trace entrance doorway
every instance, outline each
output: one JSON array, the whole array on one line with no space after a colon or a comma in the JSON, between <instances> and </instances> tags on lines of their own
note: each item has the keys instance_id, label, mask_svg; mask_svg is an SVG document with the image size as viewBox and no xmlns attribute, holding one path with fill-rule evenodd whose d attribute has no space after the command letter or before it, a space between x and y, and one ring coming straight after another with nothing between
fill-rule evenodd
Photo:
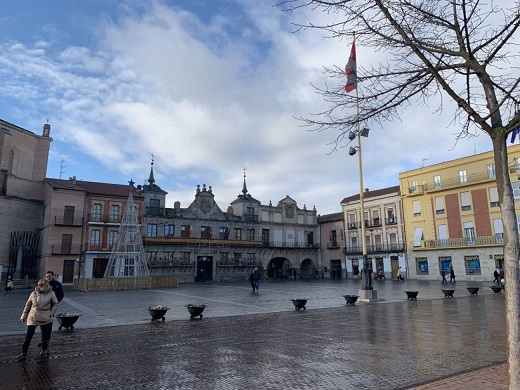
<instances>
[{"instance_id":1,"label":"entrance doorway","mask_svg":"<svg viewBox=\"0 0 520 390\"><path fill-rule=\"evenodd\" d=\"M331 278L334 279L341 279L342 277L342 269L341 260L332 260L330 261L331 273Z\"/></svg>"},{"instance_id":2,"label":"entrance doorway","mask_svg":"<svg viewBox=\"0 0 520 390\"><path fill-rule=\"evenodd\" d=\"M62 281L64 283L73 283L74 276L74 272L75 260L64 260L63 270Z\"/></svg>"},{"instance_id":3,"label":"entrance doorway","mask_svg":"<svg viewBox=\"0 0 520 390\"><path fill-rule=\"evenodd\" d=\"M397 256L392 256L391 259L391 275L392 279L397 279L397 271L399 268L399 261Z\"/></svg>"},{"instance_id":4,"label":"entrance doorway","mask_svg":"<svg viewBox=\"0 0 520 390\"><path fill-rule=\"evenodd\" d=\"M197 256L197 272L196 281L199 282L212 281L213 260L213 256Z\"/></svg>"},{"instance_id":5,"label":"entrance doorway","mask_svg":"<svg viewBox=\"0 0 520 390\"><path fill-rule=\"evenodd\" d=\"M94 258L93 262L93 266L92 277L95 278L103 278L104 276L105 271L107 267L108 262L108 258Z\"/></svg>"}]
</instances>

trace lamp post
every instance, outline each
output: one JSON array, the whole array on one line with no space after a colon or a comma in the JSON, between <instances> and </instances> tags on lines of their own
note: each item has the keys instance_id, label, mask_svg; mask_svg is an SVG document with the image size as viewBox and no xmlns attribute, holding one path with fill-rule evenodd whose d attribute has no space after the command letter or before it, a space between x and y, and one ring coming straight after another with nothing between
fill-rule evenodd
<instances>
[{"instance_id":1,"label":"lamp post","mask_svg":"<svg viewBox=\"0 0 520 390\"><path fill-rule=\"evenodd\" d=\"M360 207L361 229L362 250L363 260L363 275L364 273L362 291L369 291L362 297L367 299L376 298L377 294L373 289L370 272L368 265L367 250L366 246L365 231L364 206L364 192L363 183L362 164L361 141L361 137L368 137L369 129L366 127L359 131L359 122L357 131L350 131L348 137L352 142L357 136L358 142L358 147L350 147L349 151L349 155L354 156L358 151L359 169L360 197Z\"/></svg>"}]
</instances>

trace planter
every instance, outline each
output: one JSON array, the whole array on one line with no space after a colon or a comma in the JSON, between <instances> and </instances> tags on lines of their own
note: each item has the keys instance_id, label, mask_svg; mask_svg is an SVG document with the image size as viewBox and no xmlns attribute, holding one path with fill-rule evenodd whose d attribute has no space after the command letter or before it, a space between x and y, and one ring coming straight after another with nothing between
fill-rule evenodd
<instances>
[{"instance_id":1,"label":"planter","mask_svg":"<svg viewBox=\"0 0 520 390\"><path fill-rule=\"evenodd\" d=\"M152 321L161 319L163 322L166 318L164 317L166 313L169 308L167 307L156 305L158 306L150 306L148 309Z\"/></svg>"},{"instance_id":2,"label":"planter","mask_svg":"<svg viewBox=\"0 0 520 390\"><path fill-rule=\"evenodd\" d=\"M206 306L207 305L201 304L189 304L185 306L188 310L190 314L190 319L197 317L203 318L202 312L203 312Z\"/></svg>"},{"instance_id":3,"label":"planter","mask_svg":"<svg viewBox=\"0 0 520 390\"><path fill-rule=\"evenodd\" d=\"M408 300L417 300L417 296L419 292L419 291L412 290L409 290L405 291Z\"/></svg>"},{"instance_id":4,"label":"planter","mask_svg":"<svg viewBox=\"0 0 520 390\"><path fill-rule=\"evenodd\" d=\"M478 295L479 287L473 286L469 286L471 287L467 287L467 289L471 295Z\"/></svg>"},{"instance_id":5,"label":"planter","mask_svg":"<svg viewBox=\"0 0 520 390\"><path fill-rule=\"evenodd\" d=\"M359 296L355 295L344 295L343 298L344 296L347 305L355 305L356 302Z\"/></svg>"},{"instance_id":6,"label":"planter","mask_svg":"<svg viewBox=\"0 0 520 390\"><path fill-rule=\"evenodd\" d=\"M70 329L68 330L72 330L74 329L74 325L78 319L80 315L81 314L71 313L62 313L55 316L59 324L58 330L60 330L63 328Z\"/></svg>"},{"instance_id":7,"label":"planter","mask_svg":"<svg viewBox=\"0 0 520 390\"><path fill-rule=\"evenodd\" d=\"M490 287L494 293L500 293L502 289L502 287L500 286L490 286Z\"/></svg>"},{"instance_id":8,"label":"planter","mask_svg":"<svg viewBox=\"0 0 520 390\"><path fill-rule=\"evenodd\" d=\"M292 301L294 305L296 310L300 310L301 309L306 310L306 308L305 306L307 302L307 299L292 299Z\"/></svg>"},{"instance_id":9,"label":"planter","mask_svg":"<svg viewBox=\"0 0 520 390\"><path fill-rule=\"evenodd\" d=\"M442 293L443 292L445 297L453 297L453 295L455 291L454 289L442 289Z\"/></svg>"}]
</instances>

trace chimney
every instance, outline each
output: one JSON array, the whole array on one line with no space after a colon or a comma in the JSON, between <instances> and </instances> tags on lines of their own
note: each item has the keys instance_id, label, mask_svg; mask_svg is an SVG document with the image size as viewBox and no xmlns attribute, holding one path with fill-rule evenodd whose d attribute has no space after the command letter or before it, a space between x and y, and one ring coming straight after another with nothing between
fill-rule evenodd
<instances>
[{"instance_id":1,"label":"chimney","mask_svg":"<svg viewBox=\"0 0 520 390\"><path fill-rule=\"evenodd\" d=\"M179 201L175 201L174 204L174 210L176 211L180 211L180 203Z\"/></svg>"},{"instance_id":2,"label":"chimney","mask_svg":"<svg viewBox=\"0 0 520 390\"><path fill-rule=\"evenodd\" d=\"M49 137L50 135L50 133L51 127L49 123L47 123L43 125L43 135L41 136L45 137Z\"/></svg>"},{"instance_id":3,"label":"chimney","mask_svg":"<svg viewBox=\"0 0 520 390\"><path fill-rule=\"evenodd\" d=\"M365 188L365 193L368 193L369 191L369 189L367 188Z\"/></svg>"},{"instance_id":4,"label":"chimney","mask_svg":"<svg viewBox=\"0 0 520 390\"><path fill-rule=\"evenodd\" d=\"M77 182L76 177L77 176L71 176L73 177L69 177L69 181L71 181L71 184L75 186Z\"/></svg>"}]
</instances>

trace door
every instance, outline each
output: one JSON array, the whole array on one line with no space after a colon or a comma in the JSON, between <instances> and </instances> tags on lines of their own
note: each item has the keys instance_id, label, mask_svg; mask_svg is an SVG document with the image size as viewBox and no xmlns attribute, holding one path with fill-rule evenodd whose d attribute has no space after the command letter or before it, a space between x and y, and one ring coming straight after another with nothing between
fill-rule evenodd
<instances>
[{"instance_id":1,"label":"door","mask_svg":"<svg viewBox=\"0 0 520 390\"><path fill-rule=\"evenodd\" d=\"M331 260L330 263L331 271L331 275L333 279L341 279L342 277L342 269L341 260Z\"/></svg>"},{"instance_id":2,"label":"door","mask_svg":"<svg viewBox=\"0 0 520 390\"><path fill-rule=\"evenodd\" d=\"M92 274L93 278L103 278L104 276L105 271L107 267L108 262L108 258L95 258L93 262L93 269Z\"/></svg>"},{"instance_id":3,"label":"door","mask_svg":"<svg viewBox=\"0 0 520 390\"><path fill-rule=\"evenodd\" d=\"M392 255L391 260L391 271L392 279L397 279L397 271L399 267L399 261L397 257L393 257Z\"/></svg>"},{"instance_id":4,"label":"door","mask_svg":"<svg viewBox=\"0 0 520 390\"><path fill-rule=\"evenodd\" d=\"M65 283L73 283L74 275L75 260L64 260L63 271L63 275L62 282Z\"/></svg>"},{"instance_id":5,"label":"door","mask_svg":"<svg viewBox=\"0 0 520 390\"><path fill-rule=\"evenodd\" d=\"M197 256L197 280L195 280L199 282L212 281L213 258L212 256Z\"/></svg>"}]
</instances>

